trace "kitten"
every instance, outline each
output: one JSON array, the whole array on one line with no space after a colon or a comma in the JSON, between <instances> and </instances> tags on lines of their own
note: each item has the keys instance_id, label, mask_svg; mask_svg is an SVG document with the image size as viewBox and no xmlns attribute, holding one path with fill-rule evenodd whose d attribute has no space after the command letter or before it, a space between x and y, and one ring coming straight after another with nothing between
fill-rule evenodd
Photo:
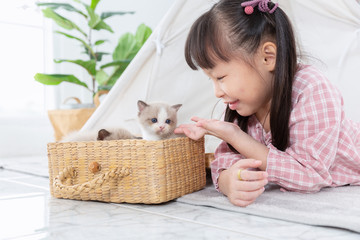
<instances>
[{"instance_id":1,"label":"kitten","mask_svg":"<svg viewBox=\"0 0 360 240\"><path fill-rule=\"evenodd\" d=\"M142 134L142 138L146 140L161 140L170 138L181 137L174 134L174 130L177 126L177 113L182 104L170 105L163 103L150 103L148 104L143 101L139 100L137 104L139 112L138 113L138 118Z\"/></svg>"},{"instance_id":2,"label":"kitten","mask_svg":"<svg viewBox=\"0 0 360 240\"><path fill-rule=\"evenodd\" d=\"M178 104L171 106L164 103L154 103L148 104L139 100L137 104L139 109L138 118L143 139L148 140L162 140L170 138L180 137L183 135L177 135L173 133L175 128L177 127L177 112L182 105L183 104ZM106 140L135 139L141 139L141 137L137 137L133 135L125 129L121 128L114 128L112 129L91 130L80 132L73 132L64 137L61 142L89 141Z\"/></svg>"},{"instance_id":3,"label":"kitten","mask_svg":"<svg viewBox=\"0 0 360 240\"><path fill-rule=\"evenodd\" d=\"M85 141L92 141L103 140L101 141L110 140L131 139L137 139L139 138L133 135L128 131L124 129L120 128L114 128L112 129L102 129L98 131L96 130L92 130L80 132L76 131L69 134L62 139L61 142L66 142Z\"/></svg>"}]
</instances>

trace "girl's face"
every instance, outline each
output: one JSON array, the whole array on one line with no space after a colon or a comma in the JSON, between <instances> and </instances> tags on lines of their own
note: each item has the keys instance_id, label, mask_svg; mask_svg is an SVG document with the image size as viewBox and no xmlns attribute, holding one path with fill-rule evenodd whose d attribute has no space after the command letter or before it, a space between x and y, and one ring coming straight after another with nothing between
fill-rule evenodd
<instances>
[{"instance_id":1,"label":"girl's face","mask_svg":"<svg viewBox=\"0 0 360 240\"><path fill-rule=\"evenodd\" d=\"M228 62L217 62L214 68L210 69L204 69L205 74L211 78L213 82L215 94L217 98L221 98L225 104L228 104L231 110L235 110L242 116L249 116L255 114L260 121L269 111L272 93L271 87L272 85L273 74L264 66L266 65L261 62L265 60L255 56L255 65L254 67L244 61L239 59L235 59Z\"/></svg>"}]
</instances>

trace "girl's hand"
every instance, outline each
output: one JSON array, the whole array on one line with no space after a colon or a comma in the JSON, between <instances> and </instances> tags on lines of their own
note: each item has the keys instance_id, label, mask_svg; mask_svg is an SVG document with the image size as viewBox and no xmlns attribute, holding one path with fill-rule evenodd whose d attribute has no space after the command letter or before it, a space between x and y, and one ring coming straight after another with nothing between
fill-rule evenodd
<instances>
[{"instance_id":1,"label":"girl's hand","mask_svg":"<svg viewBox=\"0 0 360 240\"><path fill-rule=\"evenodd\" d=\"M227 142L229 142L229 137L235 135L233 134L240 130L239 126L233 123L218 120L212 119L204 119L197 117L192 117L191 120L195 122L196 122L196 126L200 127L207 130L207 134L209 134L219 138Z\"/></svg>"},{"instance_id":2,"label":"girl's hand","mask_svg":"<svg viewBox=\"0 0 360 240\"><path fill-rule=\"evenodd\" d=\"M184 134L188 137L194 140L198 140L204 136L206 133L207 135L207 130L203 128L199 127L194 124L181 124L183 125L179 125L174 131L175 134Z\"/></svg>"},{"instance_id":3,"label":"girl's hand","mask_svg":"<svg viewBox=\"0 0 360 240\"><path fill-rule=\"evenodd\" d=\"M264 187L268 182L267 178L268 174L263 171L256 171L246 170L249 168L257 168L261 165L261 161L257 161L252 159L244 159L237 162L228 169L221 172L218 181L220 191L226 195L231 203L237 206L245 207L253 202L263 193L265 189ZM243 169L241 171L241 180L238 179L238 175L239 169Z\"/></svg>"},{"instance_id":4,"label":"girl's hand","mask_svg":"<svg viewBox=\"0 0 360 240\"><path fill-rule=\"evenodd\" d=\"M230 136L233 136L234 132L241 130L236 124L217 120L211 119L204 119L197 117L192 117L191 120L197 123L193 124L185 124L181 125L173 132L179 134L184 134L190 138L197 140L204 136L205 134L209 134L220 138L225 141L228 141Z\"/></svg>"}]
</instances>

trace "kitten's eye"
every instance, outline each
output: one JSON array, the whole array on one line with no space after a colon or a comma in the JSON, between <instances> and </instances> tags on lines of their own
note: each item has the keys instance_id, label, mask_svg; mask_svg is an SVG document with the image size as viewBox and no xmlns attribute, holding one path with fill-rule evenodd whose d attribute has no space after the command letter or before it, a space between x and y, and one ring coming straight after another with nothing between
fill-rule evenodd
<instances>
[{"instance_id":1,"label":"kitten's eye","mask_svg":"<svg viewBox=\"0 0 360 240\"><path fill-rule=\"evenodd\" d=\"M171 122L170 118L169 120L168 118L165 122L166 124L170 124Z\"/></svg>"},{"instance_id":2,"label":"kitten's eye","mask_svg":"<svg viewBox=\"0 0 360 240\"><path fill-rule=\"evenodd\" d=\"M153 118L151 119L152 123L156 123L157 122L157 118Z\"/></svg>"}]
</instances>

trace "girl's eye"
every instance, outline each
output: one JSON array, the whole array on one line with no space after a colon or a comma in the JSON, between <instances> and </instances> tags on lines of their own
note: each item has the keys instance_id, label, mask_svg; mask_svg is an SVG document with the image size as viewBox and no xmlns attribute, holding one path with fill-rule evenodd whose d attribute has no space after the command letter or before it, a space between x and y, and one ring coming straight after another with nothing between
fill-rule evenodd
<instances>
[{"instance_id":1,"label":"girl's eye","mask_svg":"<svg viewBox=\"0 0 360 240\"><path fill-rule=\"evenodd\" d=\"M170 124L171 122L170 118L169 120L168 118L165 122L166 124Z\"/></svg>"},{"instance_id":2,"label":"girl's eye","mask_svg":"<svg viewBox=\"0 0 360 240\"><path fill-rule=\"evenodd\" d=\"M217 80L219 81L224 80L222 79L226 77L224 76L220 77L218 77Z\"/></svg>"},{"instance_id":3,"label":"girl's eye","mask_svg":"<svg viewBox=\"0 0 360 240\"><path fill-rule=\"evenodd\" d=\"M157 122L157 118L153 118L151 119L152 123L156 123Z\"/></svg>"}]
</instances>

